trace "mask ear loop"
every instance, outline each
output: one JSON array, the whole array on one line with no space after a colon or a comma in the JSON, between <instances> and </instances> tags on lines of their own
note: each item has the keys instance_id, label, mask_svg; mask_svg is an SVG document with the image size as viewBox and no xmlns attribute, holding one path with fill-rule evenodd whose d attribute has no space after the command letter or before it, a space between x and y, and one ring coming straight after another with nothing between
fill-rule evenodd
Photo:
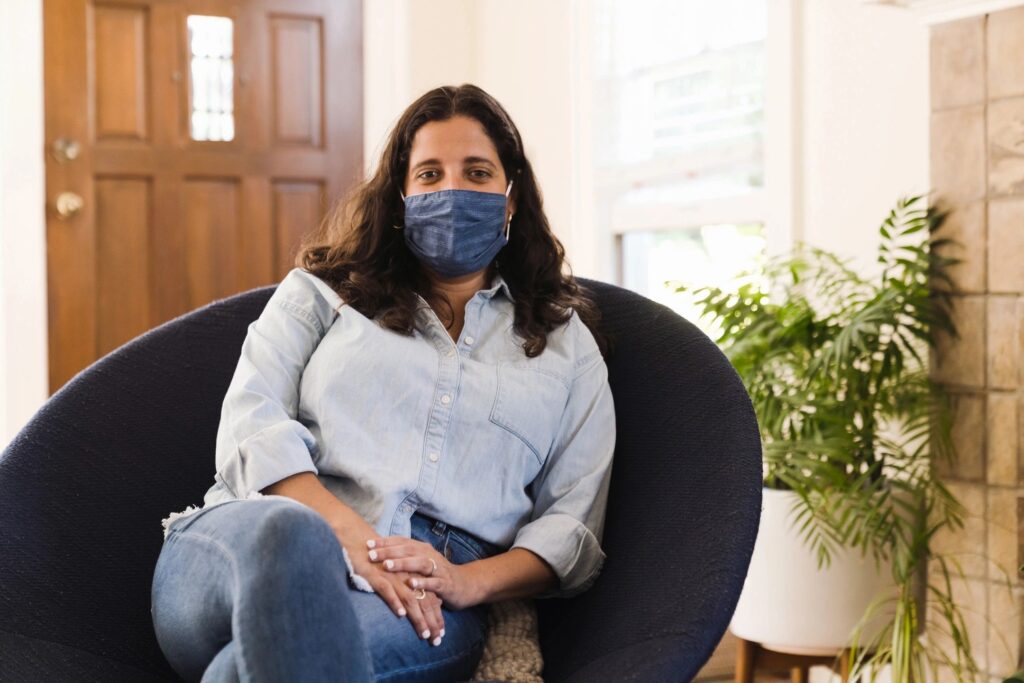
<instances>
[{"instance_id":1,"label":"mask ear loop","mask_svg":"<svg viewBox=\"0 0 1024 683\"><path fill-rule=\"evenodd\" d=\"M514 217L514 212L509 215L509 217L505 231L505 237L506 241L508 240L510 231L510 226L513 215ZM508 187L505 194L507 200L508 199L514 179L510 181Z\"/></svg>"}]
</instances>

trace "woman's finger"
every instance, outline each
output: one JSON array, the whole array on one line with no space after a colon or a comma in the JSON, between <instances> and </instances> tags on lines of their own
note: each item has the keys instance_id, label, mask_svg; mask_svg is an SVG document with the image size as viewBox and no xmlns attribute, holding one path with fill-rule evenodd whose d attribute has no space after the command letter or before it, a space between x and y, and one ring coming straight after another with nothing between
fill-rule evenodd
<instances>
[{"instance_id":1,"label":"woman's finger","mask_svg":"<svg viewBox=\"0 0 1024 683\"><path fill-rule=\"evenodd\" d=\"M373 559L380 560L390 558L415 557L417 556L428 557L438 554L437 550L428 544L413 541L413 542L392 545L367 551L367 556Z\"/></svg>"},{"instance_id":2,"label":"woman's finger","mask_svg":"<svg viewBox=\"0 0 1024 683\"><path fill-rule=\"evenodd\" d=\"M431 624L431 643L434 645L440 645L444 623L443 615L441 611L441 599L433 593L427 592L425 598L420 602L423 606L424 612Z\"/></svg>"},{"instance_id":3,"label":"woman's finger","mask_svg":"<svg viewBox=\"0 0 1024 683\"><path fill-rule=\"evenodd\" d=\"M421 588L439 595L447 588L446 580L439 577L430 578L414 577L408 580L407 584L412 590L416 591Z\"/></svg>"},{"instance_id":4,"label":"woman's finger","mask_svg":"<svg viewBox=\"0 0 1024 683\"><path fill-rule=\"evenodd\" d=\"M428 592L425 598L421 603L430 624L431 631L430 638L432 645L440 645L441 632L444 626L444 622L440 608L440 601L436 595ZM420 592L416 591L417 595Z\"/></svg>"},{"instance_id":5,"label":"woman's finger","mask_svg":"<svg viewBox=\"0 0 1024 683\"><path fill-rule=\"evenodd\" d=\"M398 536L382 537L372 538L367 540L367 549L380 549L386 547L391 547L403 545L410 545L422 548L433 548L431 544L410 537Z\"/></svg>"},{"instance_id":6,"label":"woman's finger","mask_svg":"<svg viewBox=\"0 0 1024 683\"><path fill-rule=\"evenodd\" d=\"M386 570L394 572L402 571L421 574L425 576L429 576L434 573L434 565L429 557L420 556L384 560L383 564Z\"/></svg>"},{"instance_id":7,"label":"woman's finger","mask_svg":"<svg viewBox=\"0 0 1024 683\"><path fill-rule=\"evenodd\" d=\"M406 606L409 618L412 623L414 629L419 637L425 640L431 638L431 630L430 625L424 613L419 600L414 596L419 592L406 589L403 593L403 600Z\"/></svg>"},{"instance_id":8,"label":"woman's finger","mask_svg":"<svg viewBox=\"0 0 1024 683\"><path fill-rule=\"evenodd\" d=\"M371 561L378 562L388 559L407 557L411 556L417 553L416 549L408 545L404 545L387 546L383 548L372 549L368 551L368 556Z\"/></svg>"},{"instance_id":9,"label":"woman's finger","mask_svg":"<svg viewBox=\"0 0 1024 683\"><path fill-rule=\"evenodd\" d=\"M435 594L427 593L432 596L430 608L434 616L435 631L433 632L435 637L431 640L433 645L440 645L442 639L444 635L444 616L441 608L442 602Z\"/></svg>"},{"instance_id":10,"label":"woman's finger","mask_svg":"<svg viewBox=\"0 0 1024 683\"><path fill-rule=\"evenodd\" d=\"M439 642L435 642L440 636L440 632L444 628L444 624L440 609L440 600L434 593L423 593L424 596L422 600L415 598L422 593L418 591L412 591L412 600L421 611L426 625L426 639L436 646ZM424 634L424 629L418 629L418 633L422 638Z\"/></svg>"},{"instance_id":11,"label":"woman's finger","mask_svg":"<svg viewBox=\"0 0 1024 683\"><path fill-rule=\"evenodd\" d=\"M372 585L377 594L381 596L397 616L406 616L407 612L397 591L391 582L386 580L381 579L376 582L376 585Z\"/></svg>"},{"instance_id":12,"label":"woman's finger","mask_svg":"<svg viewBox=\"0 0 1024 683\"><path fill-rule=\"evenodd\" d=\"M440 634L443 638L444 634L444 623L443 600L440 596L435 593L436 602L435 604L440 622L441 629Z\"/></svg>"},{"instance_id":13,"label":"woman's finger","mask_svg":"<svg viewBox=\"0 0 1024 683\"><path fill-rule=\"evenodd\" d=\"M432 645L436 645L440 644L440 632L442 627L443 621L436 606L436 599L433 595L428 593L424 599L420 603L429 626L430 632L429 639ZM417 595L420 592L416 591Z\"/></svg>"}]
</instances>

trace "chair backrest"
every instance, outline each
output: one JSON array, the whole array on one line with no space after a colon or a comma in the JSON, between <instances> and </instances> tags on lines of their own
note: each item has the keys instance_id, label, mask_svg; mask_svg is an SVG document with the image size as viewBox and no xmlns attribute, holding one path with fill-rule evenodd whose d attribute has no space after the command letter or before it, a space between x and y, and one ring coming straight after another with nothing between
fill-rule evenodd
<instances>
[{"instance_id":1,"label":"chair backrest","mask_svg":"<svg viewBox=\"0 0 1024 683\"><path fill-rule=\"evenodd\" d=\"M594 587L572 599L537 601L546 681L690 681L706 662L728 626L745 578L761 514L762 467L759 431L749 396L727 358L703 332L667 307L621 287L580 277L603 313L600 329L613 338L614 347L606 359L615 404L617 437L602 546L608 557Z\"/></svg>"},{"instance_id":2,"label":"chair backrest","mask_svg":"<svg viewBox=\"0 0 1024 683\"><path fill-rule=\"evenodd\" d=\"M0 456L0 678L45 677L60 670L141 680L175 677L155 642L150 611L152 573L163 541L160 519L200 500L212 481L214 447L221 406L250 323L259 316L276 287L270 285L218 301L152 329L84 369L49 399ZM701 332L667 308L614 285L578 278L593 293L616 345L607 360L616 407L618 436L603 545L609 557L596 586L575 598L538 601L546 680L661 680L641 673L670 672L671 679L688 680L706 660L728 624L745 576L760 514L760 443L749 399L727 360ZM630 660L639 652L657 663Z\"/></svg>"}]
</instances>

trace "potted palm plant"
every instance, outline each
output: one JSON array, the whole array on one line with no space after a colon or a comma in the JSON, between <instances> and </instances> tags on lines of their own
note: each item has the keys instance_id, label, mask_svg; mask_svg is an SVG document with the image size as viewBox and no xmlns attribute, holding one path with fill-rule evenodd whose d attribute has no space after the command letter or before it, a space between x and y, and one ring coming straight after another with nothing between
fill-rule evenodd
<instances>
[{"instance_id":1,"label":"potted palm plant","mask_svg":"<svg viewBox=\"0 0 1024 683\"><path fill-rule=\"evenodd\" d=\"M742 378L754 403L764 442L764 514L748 577L731 628L736 635L786 652L815 653L854 648L854 674L891 665L893 681L924 681L924 669L947 665L961 681L978 671L949 579L957 562L933 554L930 540L943 527L963 527L963 509L935 474L938 466L954 458L948 399L928 373L927 354L939 331L954 335L949 268L957 262L942 247L952 241L936 236L948 212L917 206L925 195L901 199L879 228L878 276L864 278L833 253L803 245L741 276L733 290L711 287L693 289L702 312L718 330L717 340ZM934 619L934 632L954 633L951 645L928 640L924 626ZM781 603L783 608L770 615L764 606Z\"/></svg>"}]
</instances>

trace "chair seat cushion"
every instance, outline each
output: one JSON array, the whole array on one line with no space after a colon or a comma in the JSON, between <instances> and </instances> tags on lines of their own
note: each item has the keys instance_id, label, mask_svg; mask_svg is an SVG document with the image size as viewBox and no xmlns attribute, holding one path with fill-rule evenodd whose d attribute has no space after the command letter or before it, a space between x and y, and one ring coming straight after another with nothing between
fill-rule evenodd
<instances>
[{"instance_id":1,"label":"chair seat cushion","mask_svg":"<svg viewBox=\"0 0 1024 683\"><path fill-rule=\"evenodd\" d=\"M178 681L177 677L170 678L163 674L147 671L105 656L58 643L29 637L0 630L0 681L46 681L52 683L91 681L131 681L139 683Z\"/></svg>"}]
</instances>

